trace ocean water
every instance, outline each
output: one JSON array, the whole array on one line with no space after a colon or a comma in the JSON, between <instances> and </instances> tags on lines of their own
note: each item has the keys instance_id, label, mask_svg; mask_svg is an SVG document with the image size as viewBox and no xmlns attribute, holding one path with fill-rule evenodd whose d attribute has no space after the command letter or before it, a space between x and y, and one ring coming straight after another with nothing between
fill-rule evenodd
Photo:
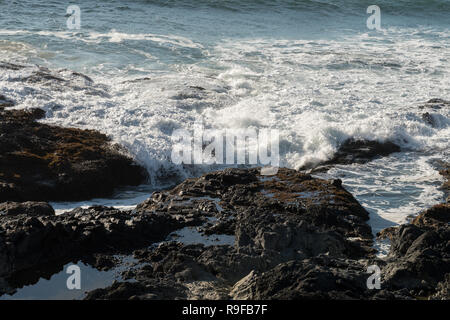
<instances>
[{"instance_id":1,"label":"ocean water","mask_svg":"<svg viewBox=\"0 0 450 320\"><path fill-rule=\"evenodd\" d=\"M205 127L215 129L266 128L279 130L281 165L297 169L307 163L329 159L344 140L350 137L393 141L402 147L402 152L362 165L339 166L331 170L325 177L338 177L371 214L371 224L375 232L385 227L406 222L408 217L442 200L444 194L439 189L442 180L435 166L436 161L449 160L450 110L431 111L439 124L434 129L423 121L418 106L431 98L450 99L450 0L377 0L319 0L263 0L241 1L191 0L145 1L141 0L73 1L81 9L81 29L67 29L67 1L0 0L0 60L27 66L19 71L0 69L0 92L15 100L18 108L39 107L47 111L44 122L65 126L99 129L126 148L131 156L147 168L151 177L148 186L120 191L114 199L95 199L91 203L103 203L126 207L141 201L150 191L172 182L168 175L180 179L218 168L203 166L190 168L174 165L170 159L172 147L171 133L176 129L191 129L196 120L201 119ZM26 82L20 81L42 67L68 82ZM367 6L377 4L381 11L381 31L367 28ZM54 203L59 211L88 203ZM82 73L90 78L74 75L70 70Z\"/></svg>"}]
</instances>

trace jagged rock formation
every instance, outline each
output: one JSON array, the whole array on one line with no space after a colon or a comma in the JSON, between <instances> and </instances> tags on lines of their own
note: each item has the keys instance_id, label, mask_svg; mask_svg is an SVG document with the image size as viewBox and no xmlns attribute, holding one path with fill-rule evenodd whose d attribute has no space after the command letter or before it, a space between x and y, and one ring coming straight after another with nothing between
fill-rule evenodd
<instances>
[{"instance_id":1,"label":"jagged rock formation","mask_svg":"<svg viewBox=\"0 0 450 320\"><path fill-rule=\"evenodd\" d=\"M52 126L34 121L45 116L45 112L41 109L19 110L10 110L0 109L0 201L59 200L78 200L110 195L116 187L126 185L138 185L146 179L146 173L144 169L137 165L128 157L119 152L119 147L111 144L107 136L94 130L85 130Z\"/></svg>"}]
</instances>

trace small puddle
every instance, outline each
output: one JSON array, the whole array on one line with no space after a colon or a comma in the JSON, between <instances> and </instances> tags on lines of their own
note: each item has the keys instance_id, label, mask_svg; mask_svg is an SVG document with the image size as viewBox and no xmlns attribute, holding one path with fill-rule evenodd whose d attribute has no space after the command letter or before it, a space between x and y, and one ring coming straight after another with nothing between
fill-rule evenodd
<instances>
[{"instance_id":1,"label":"small puddle","mask_svg":"<svg viewBox=\"0 0 450 320\"><path fill-rule=\"evenodd\" d=\"M121 272L128 268L129 264L136 260L130 256L121 256L121 261L118 267L112 269L107 271L100 271L89 265L82 262L75 263L80 269L80 289L69 289L67 285L68 280L74 273L67 273L68 267L73 266L73 263L69 263L64 266L63 270L51 276L50 279L41 278L37 283L25 286L19 289L12 295L7 294L0 296L0 300L80 300L84 298L87 292L95 289L108 287L115 281L124 281L121 276Z\"/></svg>"},{"instance_id":2,"label":"small puddle","mask_svg":"<svg viewBox=\"0 0 450 320\"><path fill-rule=\"evenodd\" d=\"M186 227L171 233L168 237L166 241L177 241L182 243L186 245L195 244L202 244L206 246L219 245L234 245L235 237L234 235L220 235L216 234L208 235L204 235L199 232L196 227Z\"/></svg>"}]
</instances>

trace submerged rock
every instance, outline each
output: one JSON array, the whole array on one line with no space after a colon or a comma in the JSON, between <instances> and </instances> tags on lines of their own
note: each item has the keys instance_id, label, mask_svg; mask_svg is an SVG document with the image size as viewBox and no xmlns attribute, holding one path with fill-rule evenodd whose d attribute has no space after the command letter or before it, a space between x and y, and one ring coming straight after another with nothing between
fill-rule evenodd
<instances>
[{"instance_id":1,"label":"submerged rock","mask_svg":"<svg viewBox=\"0 0 450 320\"><path fill-rule=\"evenodd\" d=\"M28 110L0 110L0 201L55 200L78 200L110 195L116 187L127 185L137 185L143 182L146 177L145 170L136 164L128 157L119 152L119 147L112 145L106 135L102 134L97 131L57 127L34 121L45 116L45 112L39 108Z\"/></svg>"},{"instance_id":2,"label":"submerged rock","mask_svg":"<svg viewBox=\"0 0 450 320\"><path fill-rule=\"evenodd\" d=\"M26 67L27 66L16 64L15 64L3 61L0 61L0 69L10 70L17 71L22 69Z\"/></svg>"}]
</instances>

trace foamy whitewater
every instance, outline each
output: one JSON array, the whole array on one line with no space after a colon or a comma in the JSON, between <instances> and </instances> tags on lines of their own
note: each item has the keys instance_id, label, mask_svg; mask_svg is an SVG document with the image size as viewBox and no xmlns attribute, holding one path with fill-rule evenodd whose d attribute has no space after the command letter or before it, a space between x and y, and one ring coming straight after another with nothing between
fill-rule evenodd
<instances>
[{"instance_id":1,"label":"foamy whitewater","mask_svg":"<svg viewBox=\"0 0 450 320\"><path fill-rule=\"evenodd\" d=\"M350 137L392 141L402 146L402 152L362 165L338 166L323 176L341 178L345 187L370 211L374 233L387 226L406 222L408 217L442 200L441 178L433 164L439 160L449 160L450 110L432 111L438 124L434 129L423 121L418 106L431 98L450 99L450 1L376 1L381 10L381 32L366 28L367 8L373 1L305 1L209 1L76 1L81 9L81 30L67 30L66 1L46 2L27 0L20 2L0 1L0 60L29 66L21 71L0 70L0 91L17 102L17 108L41 107L47 111L45 122L64 126L98 129L126 148L131 155L148 169L151 178L148 186L120 191L114 199L102 199L81 203L55 203L55 207L61 212L76 205L103 204L127 207L145 199L149 191L172 183L163 177L168 174L183 179L217 167L199 167L194 170L172 165L170 160L172 131L180 128L191 129L194 122L200 118L207 129L271 128L279 130L281 165L297 169L306 163L328 160L344 140ZM18 82L40 66L46 67L57 76L70 81L68 86ZM68 70L78 71L91 78L73 77Z\"/></svg>"}]
</instances>

